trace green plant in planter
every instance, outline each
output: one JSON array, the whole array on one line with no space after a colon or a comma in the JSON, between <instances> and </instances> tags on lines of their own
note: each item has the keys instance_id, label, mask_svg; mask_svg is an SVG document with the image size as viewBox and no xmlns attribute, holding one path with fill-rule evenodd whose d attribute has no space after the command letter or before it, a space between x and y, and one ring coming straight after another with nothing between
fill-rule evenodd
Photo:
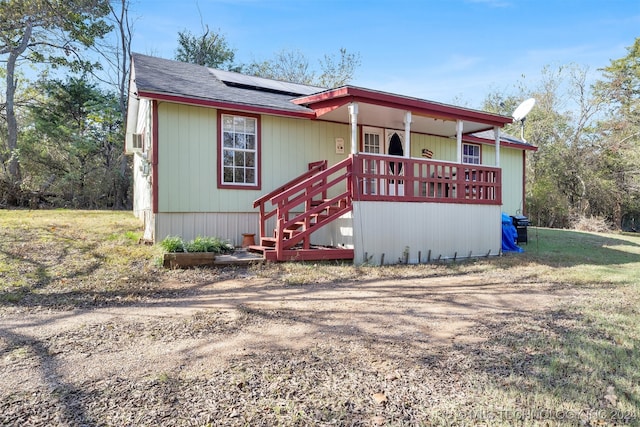
<instances>
[{"instance_id":1,"label":"green plant in planter","mask_svg":"<svg viewBox=\"0 0 640 427\"><path fill-rule=\"evenodd\" d=\"M159 243L165 251L170 253L179 252L185 252L185 245L181 237L175 236L168 236Z\"/></svg>"},{"instance_id":2,"label":"green plant in planter","mask_svg":"<svg viewBox=\"0 0 640 427\"><path fill-rule=\"evenodd\" d=\"M161 243L161 245L165 251L170 253L177 252L199 253L206 252L210 252L220 254L233 252L234 246L217 237L203 237L199 236L192 240L186 243L179 237L175 236L167 236Z\"/></svg>"},{"instance_id":3,"label":"green plant in planter","mask_svg":"<svg viewBox=\"0 0 640 427\"><path fill-rule=\"evenodd\" d=\"M219 242L218 244L218 239L209 237L203 237L199 236L187 243L184 249L188 252L218 252Z\"/></svg>"}]
</instances>

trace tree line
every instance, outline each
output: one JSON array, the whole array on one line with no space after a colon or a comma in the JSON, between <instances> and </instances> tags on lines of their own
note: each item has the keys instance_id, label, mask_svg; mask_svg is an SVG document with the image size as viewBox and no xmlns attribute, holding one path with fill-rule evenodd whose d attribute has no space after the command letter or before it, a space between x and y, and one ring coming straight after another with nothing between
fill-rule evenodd
<instances>
[{"instance_id":1,"label":"tree line","mask_svg":"<svg viewBox=\"0 0 640 427\"><path fill-rule=\"evenodd\" d=\"M130 209L132 201L131 162L124 154L124 130L131 41L134 31L129 18L129 0L3 0L0 4L0 133L0 207L56 207ZM528 155L526 200L521 209L535 225L554 227L573 227L590 218L614 228L634 229L640 226L640 113L640 42L639 38L631 42L626 56L613 60L599 71L596 83L590 83L588 69L575 63L541 70L541 81L534 86L522 81L512 93L490 93L480 108L508 116L523 99L533 97L538 102L525 121L524 138L539 149ZM177 34L178 47L174 59L248 74L329 88L349 84L360 64L360 55L341 48L337 54L327 54L314 65L300 50L280 50L270 58L239 65L224 35L203 25L199 33L186 29ZM520 136L519 123L505 129L513 135Z\"/></svg>"},{"instance_id":2,"label":"tree line","mask_svg":"<svg viewBox=\"0 0 640 427\"><path fill-rule=\"evenodd\" d=\"M123 154L124 128L130 36L127 14L128 0L113 3L105 0L3 0L0 4L0 76L4 78L3 97L0 102L0 207L19 207L126 208L131 206L131 177L129 161ZM108 35L116 36L120 43L102 43ZM36 78L27 76L36 73Z\"/></svg>"},{"instance_id":3,"label":"tree line","mask_svg":"<svg viewBox=\"0 0 640 427\"><path fill-rule=\"evenodd\" d=\"M613 60L599 71L599 78L593 83L588 82L589 70L584 66L570 64L556 68L547 67L542 70L540 83L533 88L522 84L515 94L508 95L495 93L488 96L483 105L486 110L506 114L514 109L522 99L533 97L538 102L525 121L525 139L538 147L537 152L529 155L527 166L526 212L535 225L562 228L610 228L636 231L640 226L640 38L635 39L624 57ZM505 129L515 135L519 135L516 124Z\"/></svg>"}]
</instances>

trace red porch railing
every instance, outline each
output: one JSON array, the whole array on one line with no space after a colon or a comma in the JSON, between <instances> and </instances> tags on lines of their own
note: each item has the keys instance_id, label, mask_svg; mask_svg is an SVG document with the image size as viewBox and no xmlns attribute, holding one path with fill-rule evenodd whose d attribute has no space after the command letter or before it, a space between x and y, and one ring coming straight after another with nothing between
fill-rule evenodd
<instances>
[{"instance_id":1,"label":"red porch railing","mask_svg":"<svg viewBox=\"0 0 640 427\"><path fill-rule=\"evenodd\" d=\"M501 182L501 169L489 166L453 163L441 161L373 154L359 153L354 156L353 172L354 184L354 200L371 201L420 202L431 202L500 205L502 201Z\"/></svg>"}]
</instances>

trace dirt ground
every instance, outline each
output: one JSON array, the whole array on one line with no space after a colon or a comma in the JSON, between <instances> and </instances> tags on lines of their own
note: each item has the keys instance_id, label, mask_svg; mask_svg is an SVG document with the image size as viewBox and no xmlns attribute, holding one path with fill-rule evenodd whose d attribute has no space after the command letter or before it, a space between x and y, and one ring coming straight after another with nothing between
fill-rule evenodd
<instances>
[{"instance_id":1,"label":"dirt ground","mask_svg":"<svg viewBox=\"0 0 640 427\"><path fill-rule=\"evenodd\" d=\"M163 287L171 292L134 301L70 310L12 306L0 307L0 425L398 425L435 424L425 411L430 407L447 408L447 401L462 405L473 382L482 375L466 375L479 366L474 358L501 325L522 325L572 300L571 291L540 283L513 283L512 278L486 274L297 285L282 285L246 272L222 281L191 283L177 276Z\"/></svg>"}]
</instances>

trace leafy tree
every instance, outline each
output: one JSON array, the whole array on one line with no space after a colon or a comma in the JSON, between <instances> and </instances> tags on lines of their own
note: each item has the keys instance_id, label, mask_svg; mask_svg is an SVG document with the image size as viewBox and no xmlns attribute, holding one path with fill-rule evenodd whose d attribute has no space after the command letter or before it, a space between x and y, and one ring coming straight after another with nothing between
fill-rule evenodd
<instances>
[{"instance_id":1,"label":"leafy tree","mask_svg":"<svg viewBox=\"0 0 640 427\"><path fill-rule=\"evenodd\" d=\"M319 62L319 70L314 70L310 65L305 55L300 50L280 50L273 59L252 63L244 67L243 71L251 75L278 80L329 88L333 88L345 85L353 79L355 71L361 62L359 54L349 54L345 48L341 48L338 55L326 55Z\"/></svg>"},{"instance_id":2,"label":"leafy tree","mask_svg":"<svg viewBox=\"0 0 640 427\"><path fill-rule=\"evenodd\" d=\"M112 26L113 30L104 39L97 41L93 48L101 56L102 69L93 74L98 81L112 88L117 94L122 123L126 122L126 115L131 56L131 46L133 26L129 16L130 0L112 0L109 6L109 13L104 19ZM119 209L130 207L131 203L130 197L131 173L131 158L121 151L117 161L119 165L119 171L116 175L117 181L114 208ZM114 136L114 139L124 139L124 127L120 127L121 134Z\"/></svg>"},{"instance_id":3,"label":"leafy tree","mask_svg":"<svg viewBox=\"0 0 640 427\"><path fill-rule=\"evenodd\" d=\"M42 81L37 85L44 97L43 101L29 107L31 121L20 148L25 154L23 161L29 175L25 177L33 191L34 198L30 202L72 207L95 208L113 207L116 203L119 166L118 160L123 150L122 124L117 95L104 92L83 78L70 78L65 82L56 80Z\"/></svg>"},{"instance_id":4,"label":"leafy tree","mask_svg":"<svg viewBox=\"0 0 640 427\"><path fill-rule=\"evenodd\" d=\"M7 154L0 159L7 170L12 181L18 185L21 177L17 148L18 138L18 126L15 108L15 96L17 85L16 71L21 59L31 63L47 64L52 67L69 67L73 72L99 66L84 59L81 55L83 49L92 45L96 39L103 36L110 28L101 18L109 11L107 0L5 0L0 3L0 55L6 55L6 96L5 100L6 118L6 140Z\"/></svg>"},{"instance_id":5,"label":"leafy tree","mask_svg":"<svg viewBox=\"0 0 640 427\"><path fill-rule=\"evenodd\" d=\"M237 71L238 67L234 65L235 52L229 48L228 44L224 36L219 32L211 32L207 26L205 26L201 35L197 36L186 30L182 31L178 33L178 40L179 46L176 52L175 60L192 63L213 68L220 68Z\"/></svg>"},{"instance_id":6,"label":"leafy tree","mask_svg":"<svg viewBox=\"0 0 640 427\"><path fill-rule=\"evenodd\" d=\"M598 124L601 157L600 172L609 178L612 189L607 189L613 197L614 220L618 225L635 228L640 220L640 153L640 37L635 40L633 45L627 49L628 53L625 57L611 61L610 65L602 69L604 77L595 84L595 93L607 106L606 115Z\"/></svg>"},{"instance_id":7,"label":"leafy tree","mask_svg":"<svg viewBox=\"0 0 640 427\"><path fill-rule=\"evenodd\" d=\"M325 55L323 60L320 64L321 68L321 73L317 80L316 84L322 87L333 88L342 86L350 82L354 77L356 68L360 66L361 62L360 55L348 53L345 48L340 48L339 57L332 55Z\"/></svg>"},{"instance_id":8,"label":"leafy tree","mask_svg":"<svg viewBox=\"0 0 640 427\"><path fill-rule=\"evenodd\" d=\"M601 189L611 187L603 175L596 173L598 169L599 154L596 148L598 139L594 126L603 107L602 101L592 95L587 82L588 70L575 64L552 69L548 67L543 69L538 87L528 88L522 85L518 95L505 98L497 95L487 98L485 109L509 115L522 100L531 97L536 99L536 105L526 119L525 139L539 147L538 151L530 156L527 174L528 180L527 213L537 225L562 227L570 226L581 217L596 215L611 218L605 207L609 203L603 199ZM507 127L506 131L519 136L518 124Z\"/></svg>"},{"instance_id":9,"label":"leafy tree","mask_svg":"<svg viewBox=\"0 0 640 427\"><path fill-rule=\"evenodd\" d=\"M528 210L535 223L547 226L571 226L583 218L599 217L617 228L636 228L640 220L640 121L640 38L637 38L625 57L611 61L610 65L602 69L602 78L591 86L587 84L587 69L573 65L543 70L541 84L534 88L522 87L518 96L506 97L495 94L486 99L485 108L504 114L510 114L517 104L516 100L533 97L537 100L536 106L527 118L525 131L526 139L539 147L538 152L531 155L528 165Z\"/></svg>"},{"instance_id":10,"label":"leafy tree","mask_svg":"<svg viewBox=\"0 0 640 427\"><path fill-rule=\"evenodd\" d=\"M295 83L310 85L314 84L315 78L315 74L310 68L308 60L302 52L298 50L281 50L275 54L273 59L260 62L254 62L245 67L243 71L248 74L271 79Z\"/></svg>"}]
</instances>

